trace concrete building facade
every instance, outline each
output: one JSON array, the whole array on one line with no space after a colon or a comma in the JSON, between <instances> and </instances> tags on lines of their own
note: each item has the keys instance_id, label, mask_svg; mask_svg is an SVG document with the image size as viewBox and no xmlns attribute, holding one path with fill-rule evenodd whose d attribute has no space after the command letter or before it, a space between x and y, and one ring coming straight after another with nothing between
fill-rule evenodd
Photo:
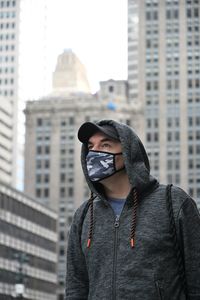
<instances>
[{"instance_id":1,"label":"concrete building facade","mask_svg":"<svg viewBox=\"0 0 200 300\"><path fill-rule=\"evenodd\" d=\"M0 182L0 299L5 300L13 300L20 297L16 288L22 285L25 287L22 295L23 299L32 300L56 300L57 274L57 213L40 204L31 198L10 187L4 183Z\"/></svg>"},{"instance_id":2,"label":"concrete building facade","mask_svg":"<svg viewBox=\"0 0 200 300\"><path fill-rule=\"evenodd\" d=\"M199 1L193 0L182 1L172 0L156 1L158 0L128 0L128 70L129 102L136 102L141 104L145 113L144 124L143 122L144 141L147 148L150 159L153 174L163 183L173 183L183 188L200 204L200 99L200 8Z\"/></svg>"}]
</instances>

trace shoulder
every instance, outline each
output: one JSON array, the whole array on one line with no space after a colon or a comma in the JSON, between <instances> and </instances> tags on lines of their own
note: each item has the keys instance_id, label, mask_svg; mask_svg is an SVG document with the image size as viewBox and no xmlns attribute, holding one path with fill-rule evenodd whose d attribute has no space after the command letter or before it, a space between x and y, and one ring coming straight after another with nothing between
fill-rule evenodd
<instances>
[{"instance_id":1,"label":"shoulder","mask_svg":"<svg viewBox=\"0 0 200 300\"><path fill-rule=\"evenodd\" d=\"M189 200L190 201L194 201L183 189L177 186L173 185L171 187L171 194L172 200L175 204L176 203L181 206L182 205L183 205L185 201ZM168 191L167 190L167 189L169 185L161 184L159 184L159 185L155 191L156 192L159 194L161 194L167 196Z\"/></svg>"},{"instance_id":2,"label":"shoulder","mask_svg":"<svg viewBox=\"0 0 200 300\"><path fill-rule=\"evenodd\" d=\"M171 187L171 192L172 204L174 209L177 213L189 203L192 205L196 205L195 201L181 188L177 186L173 185ZM164 200L164 201L168 201L168 193L167 189L168 185L163 184L159 184L155 190L152 193L153 196Z\"/></svg>"},{"instance_id":3,"label":"shoulder","mask_svg":"<svg viewBox=\"0 0 200 300\"><path fill-rule=\"evenodd\" d=\"M192 215L194 214L199 215L199 213L195 200L191 198L189 194L188 194L181 188L176 186L172 186L172 200L173 206L177 216L178 217L185 215Z\"/></svg>"}]
</instances>

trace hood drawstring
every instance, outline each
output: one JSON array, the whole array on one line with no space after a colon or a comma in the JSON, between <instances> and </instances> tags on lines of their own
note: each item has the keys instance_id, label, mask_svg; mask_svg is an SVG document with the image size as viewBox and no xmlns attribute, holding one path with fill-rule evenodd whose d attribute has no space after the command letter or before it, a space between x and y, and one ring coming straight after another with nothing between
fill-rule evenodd
<instances>
[{"instance_id":1,"label":"hood drawstring","mask_svg":"<svg viewBox=\"0 0 200 300\"><path fill-rule=\"evenodd\" d=\"M97 197L95 196L94 198L94 194L92 191L91 194L89 201L90 218L89 231L88 235L87 248L90 248L92 238L93 230L94 219L93 212L93 200Z\"/></svg>"},{"instance_id":2,"label":"hood drawstring","mask_svg":"<svg viewBox=\"0 0 200 300\"><path fill-rule=\"evenodd\" d=\"M133 199L132 214L131 227L130 240L131 248L134 248L135 244L135 238L136 222L136 218L138 203L138 194L135 188L133 190ZM94 220L93 207L93 201L96 197L92 191L90 197L88 206L89 206L90 215L89 230L88 235L87 248L90 248L91 243L92 239L93 231Z\"/></svg>"},{"instance_id":3,"label":"hood drawstring","mask_svg":"<svg viewBox=\"0 0 200 300\"><path fill-rule=\"evenodd\" d=\"M138 204L138 194L136 188L134 188L133 191L133 199L132 214L131 227L130 240L131 248L134 248L135 244L135 239L136 223L137 210Z\"/></svg>"}]
</instances>

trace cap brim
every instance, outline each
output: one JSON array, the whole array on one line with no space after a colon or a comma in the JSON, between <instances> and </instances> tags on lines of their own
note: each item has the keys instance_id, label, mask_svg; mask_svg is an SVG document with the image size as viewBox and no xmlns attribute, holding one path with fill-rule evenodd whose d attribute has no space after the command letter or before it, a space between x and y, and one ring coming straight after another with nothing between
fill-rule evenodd
<instances>
[{"instance_id":1,"label":"cap brim","mask_svg":"<svg viewBox=\"0 0 200 300\"><path fill-rule=\"evenodd\" d=\"M87 143L90 137L95 134L95 133L99 131L110 137L110 138L118 140L117 134L113 131L116 131L110 126L109 125L99 126L98 125L91 122L86 122L79 128L78 135L78 139L83 143Z\"/></svg>"}]
</instances>

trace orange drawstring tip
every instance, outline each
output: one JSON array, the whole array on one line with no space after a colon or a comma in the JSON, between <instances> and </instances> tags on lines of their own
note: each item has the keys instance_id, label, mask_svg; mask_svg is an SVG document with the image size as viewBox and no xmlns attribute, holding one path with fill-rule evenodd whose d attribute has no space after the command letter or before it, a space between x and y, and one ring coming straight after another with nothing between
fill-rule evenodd
<instances>
[{"instance_id":1,"label":"orange drawstring tip","mask_svg":"<svg viewBox=\"0 0 200 300\"><path fill-rule=\"evenodd\" d=\"M135 244L134 240L135 239L131 238L131 247L134 248Z\"/></svg>"},{"instance_id":2,"label":"orange drawstring tip","mask_svg":"<svg viewBox=\"0 0 200 300\"><path fill-rule=\"evenodd\" d=\"M87 248L89 248L91 243L91 239L88 239L87 246Z\"/></svg>"}]
</instances>

